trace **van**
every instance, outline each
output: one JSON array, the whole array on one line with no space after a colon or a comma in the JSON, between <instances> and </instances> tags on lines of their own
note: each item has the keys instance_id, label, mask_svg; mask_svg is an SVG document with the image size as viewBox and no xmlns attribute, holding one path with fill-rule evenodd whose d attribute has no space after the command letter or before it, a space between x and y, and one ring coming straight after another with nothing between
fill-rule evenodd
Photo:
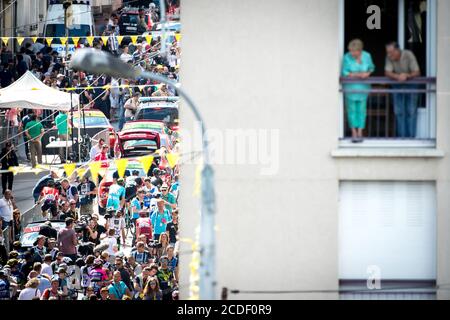
<instances>
[{"instance_id":1,"label":"van","mask_svg":"<svg viewBox=\"0 0 450 320\"><path fill-rule=\"evenodd\" d=\"M91 9L90 1L73 1L70 9L72 12L72 24L69 28L69 37L78 37L95 36L95 28L93 15ZM64 16L65 14L63 6L63 0L59 1L52 1L48 6L43 32L43 36L57 38L66 36ZM53 39L52 46L60 55L65 55L65 46L61 44L60 39ZM75 50L73 42L69 38L69 53L73 54Z\"/></svg>"}]
</instances>

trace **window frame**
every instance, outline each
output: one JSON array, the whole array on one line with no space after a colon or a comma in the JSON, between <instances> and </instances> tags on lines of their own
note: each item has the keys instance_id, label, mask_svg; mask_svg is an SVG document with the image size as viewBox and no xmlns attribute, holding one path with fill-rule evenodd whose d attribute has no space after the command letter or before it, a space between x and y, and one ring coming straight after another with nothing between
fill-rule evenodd
<instances>
[{"instance_id":1,"label":"window frame","mask_svg":"<svg viewBox=\"0 0 450 320\"><path fill-rule=\"evenodd\" d=\"M430 110L428 127L430 131L430 139L397 139L393 138L389 139L377 138L366 139L362 143L356 144L349 142L345 135L345 109L343 92L339 92L339 105L338 144L339 148L376 148L383 147L406 148L416 147L421 148L436 148L437 144L437 117L436 113L437 105L436 94L426 94L426 107ZM426 53L427 77L436 77L437 71L437 0L427 0L427 34ZM339 0L339 66L341 66L342 60L345 53L345 0ZM404 10L405 0L397 0L399 5L398 20L398 42L401 48L404 48L405 39L404 34L405 30L404 26L405 18ZM426 84L426 90L436 89L436 84Z\"/></svg>"}]
</instances>

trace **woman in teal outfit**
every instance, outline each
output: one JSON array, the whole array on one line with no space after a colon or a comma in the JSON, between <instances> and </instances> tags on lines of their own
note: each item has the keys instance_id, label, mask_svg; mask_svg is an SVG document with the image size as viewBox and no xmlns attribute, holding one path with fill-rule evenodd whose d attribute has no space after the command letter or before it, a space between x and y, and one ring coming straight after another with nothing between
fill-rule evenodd
<instances>
[{"instance_id":1,"label":"woman in teal outfit","mask_svg":"<svg viewBox=\"0 0 450 320\"><path fill-rule=\"evenodd\" d=\"M363 42L358 39L354 39L349 43L348 48L349 52L344 55L342 69L342 76L347 77L361 79L367 79L375 69L371 55L367 52L363 50ZM345 93L345 103L347 111L348 121L350 127L352 131L352 142L363 142L363 129L365 128L368 93ZM358 83L344 84L344 90L370 90L371 86L368 84Z\"/></svg>"}]
</instances>

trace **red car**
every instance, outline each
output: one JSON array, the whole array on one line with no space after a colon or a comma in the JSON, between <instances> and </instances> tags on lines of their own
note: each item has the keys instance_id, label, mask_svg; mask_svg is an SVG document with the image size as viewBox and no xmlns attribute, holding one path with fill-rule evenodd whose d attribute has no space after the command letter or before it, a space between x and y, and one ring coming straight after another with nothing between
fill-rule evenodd
<instances>
[{"instance_id":1,"label":"red car","mask_svg":"<svg viewBox=\"0 0 450 320\"><path fill-rule=\"evenodd\" d=\"M161 147L161 142L160 135L157 131L144 130L136 129L138 130L127 131L118 133L116 147L115 146L116 157L135 157L147 155L153 153Z\"/></svg>"}]
</instances>

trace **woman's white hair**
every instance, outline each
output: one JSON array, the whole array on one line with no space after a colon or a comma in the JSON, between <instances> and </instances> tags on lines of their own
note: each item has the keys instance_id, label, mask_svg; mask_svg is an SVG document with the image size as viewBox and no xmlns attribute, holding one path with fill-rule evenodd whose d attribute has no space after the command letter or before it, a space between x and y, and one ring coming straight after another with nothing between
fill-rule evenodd
<instances>
[{"instance_id":1,"label":"woman's white hair","mask_svg":"<svg viewBox=\"0 0 450 320\"><path fill-rule=\"evenodd\" d=\"M349 50L363 50L364 46L363 42L359 39L354 39L350 41L348 47Z\"/></svg>"}]
</instances>

